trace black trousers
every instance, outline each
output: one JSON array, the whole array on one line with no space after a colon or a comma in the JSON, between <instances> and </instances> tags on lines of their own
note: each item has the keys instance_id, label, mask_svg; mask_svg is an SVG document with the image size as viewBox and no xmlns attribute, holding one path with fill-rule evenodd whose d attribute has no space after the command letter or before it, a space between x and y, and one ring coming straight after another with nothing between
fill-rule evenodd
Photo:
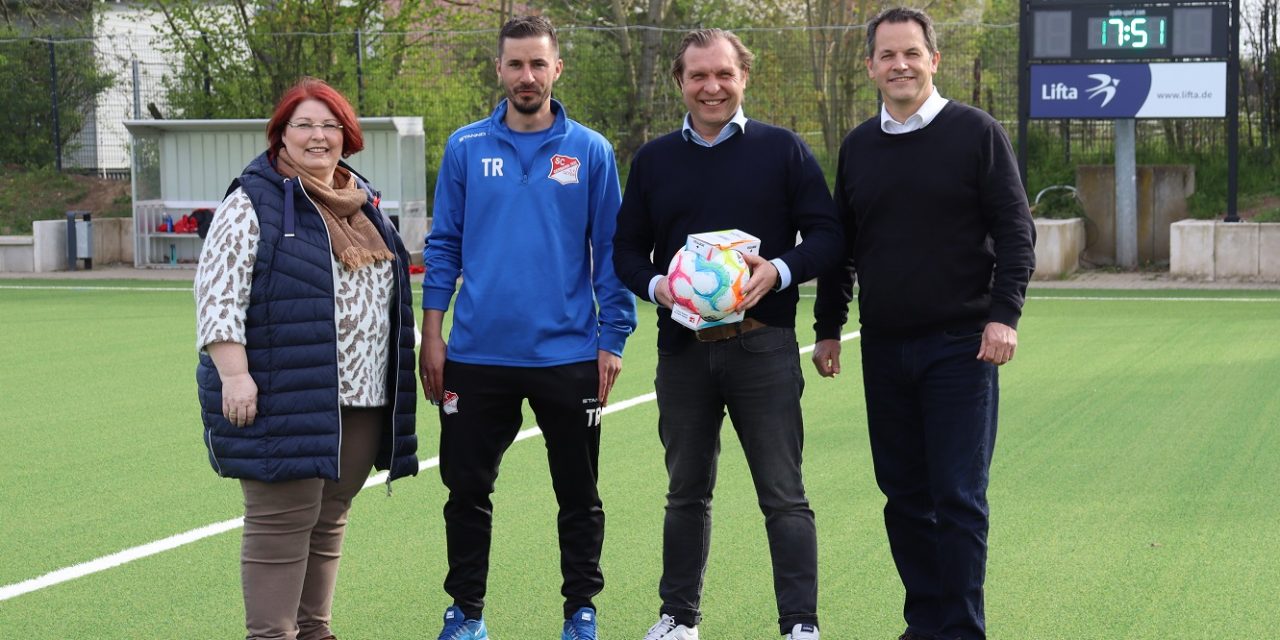
<instances>
[{"instance_id":1,"label":"black trousers","mask_svg":"<svg viewBox=\"0 0 1280 640\"><path fill-rule=\"evenodd\" d=\"M861 341L866 403L872 455L877 482L886 499L884 518L892 555L906 591L904 614L909 630L921 636L960 640L985 639L984 587L989 521L987 490L998 421L998 372L996 366L976 359L982 336L981 328L903 339L864 336Z\"/></svg>"},{"instance_id":2,"label":"black trousers","mask_svg":"<svg viewBox=\"0 0 1280 640\"><path fill-rule=\"evenodd\" d=\"M818 625L817 538L814 514L807 499L802 475L803 431L801 400L804 383L794 329L768 326L721 342L691 344L676 352L660 351L656 382L660 437L664 447L669 480L663 533L663 573L659 585L662 612L691 627L701 621L700 603L711 539L713 495L721 444L720 433L726 409L744 452L754 485L769 544L780 632L787 635L797 623Z\"/></svg>"},{"instance_id":3,"label":"black trousers","mask_svg":"<svg viewBox=\"0 0 1280 640\"><path fill-rule=\"evenodd\" d=\"M450 494L444 508L449 568L443 587L467 618L480 618L484 607L492 532L492 495L502 457L521 429L523 400L528 400L543 435L558 508L558 522L565 618L582 607L594 607L591 599L603 589L603 575L599 565L606 520L597 488L600 427L597 362L593 361L539 368L473 365L447 361L444 370L445 401L441 406L440 474Z\"/></svg>"}]
</instances>

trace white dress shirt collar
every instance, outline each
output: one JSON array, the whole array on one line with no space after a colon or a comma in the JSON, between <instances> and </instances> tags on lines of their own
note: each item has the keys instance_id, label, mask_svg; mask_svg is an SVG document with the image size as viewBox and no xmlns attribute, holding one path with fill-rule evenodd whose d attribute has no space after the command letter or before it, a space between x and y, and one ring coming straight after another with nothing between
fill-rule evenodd
<instances>
[{"instance_id":1,"label":"white dress shirt collar","mask_svg":"<svg viewBox=\"0 0 1280 640\"><path fill-rule=\"evenodd\" d=\"M932 121L949 101L941 96L936 86L932 90L931 94L916 113L907 118L905 122L898 122L891 116L883 104L881 111L881 129L888 134L902 134L922 129L932 122Z\"/></svg>"},{"instance_id":2,"label":"white dress shirt collar","mask_svg":"<svg viewBox=\"0 0 1280 640\"><path fill-rule=\"evenodd\" d=\"M713 147L741 131L744 132L747 119L740 105L734 116L722 128L715 140L708 142L692 128L691 116L687 113L683 121L682 134L685 139L705 147Z\"/></svg>"}]
</instances>

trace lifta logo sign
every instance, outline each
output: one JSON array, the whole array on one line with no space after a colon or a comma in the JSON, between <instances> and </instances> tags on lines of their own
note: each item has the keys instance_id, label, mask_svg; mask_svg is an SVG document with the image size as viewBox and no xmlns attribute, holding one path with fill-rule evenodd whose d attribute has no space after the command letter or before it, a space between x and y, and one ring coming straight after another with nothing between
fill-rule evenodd
<instances>
[{"instance_id":1,"label":"lifta logo sign","mask_svg":"<svg viewBox=\"0 0 1280 640\"><path fill-rule=\"evenodd\" d=\"M1090 74L1088 77L1098 82L1097 85L1087 90L1086 95L1090 100L1100 95L1104 97L1099 107L1105 107L1114 99L1119 81L1106 74Z\"/></svg>"},{"instance_id":2,"label":"lifta logo sign","mask_svg":"<svg viewBox=\"0 0 1280 640\"><path fill-rule=\"evenodd\" d=\"M1226 62L1201 63L1103 64L1031 65L1031 118L1157 118L1224 117L1226 112Z\"/></svg>"},{"instance_id":3,"label":"lifta logo sign","mask_svg":"<svg viewBox=\"0 0 1280 640\"><path fill-rule=\"evenodd\" d=\"M1106 74L1091 74L1087 77L1099 83L1085 91L1087 99L1092 99L1100 95L1103 97L1098 107L1105 107L1114 99L1119 81ZM1062 82L1052 83L1041 86L1041 99L1049 101L1079 100L1079 94L1077 89Z\"/></svg>"}]
</instances>

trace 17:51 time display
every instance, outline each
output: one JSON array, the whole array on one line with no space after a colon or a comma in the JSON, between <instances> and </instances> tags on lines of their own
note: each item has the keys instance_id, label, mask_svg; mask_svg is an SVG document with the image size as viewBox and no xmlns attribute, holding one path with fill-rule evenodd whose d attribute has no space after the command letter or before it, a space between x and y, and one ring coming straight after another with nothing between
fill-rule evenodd
<instances>
[{"instance_id":1,"label":"17:51 time display","mask_svg":"<svg viewBox=\"0 0 1280 640\"><path fill-rule=\"evenodd\" d=\"M1144 15L1088 17L1088 49L1093 50L1160 50L1167 49L1169 45L1169 21L1166 15Z\"/></svg>"}]
</instances>

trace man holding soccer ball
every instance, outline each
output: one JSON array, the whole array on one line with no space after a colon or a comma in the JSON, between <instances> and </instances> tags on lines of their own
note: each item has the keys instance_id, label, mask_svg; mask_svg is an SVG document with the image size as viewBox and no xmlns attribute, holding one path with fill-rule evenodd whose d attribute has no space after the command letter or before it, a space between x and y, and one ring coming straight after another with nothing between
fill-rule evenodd
<instances>
[{"instance_id":1,"label":"man holding soccer ball","mask_svg":"<svg viewBox=\"0 0 1280 640\"><path fill-rule=\"evenodd\" d=\"M664 446L669 482L664 526L660 616L644 640L696 640L711 526L710 511L722 423L726 407L746 455L768 534L781 633L791 640L817 640L817 534L801 476L803 429L800 400L803 384L794 326L798 294L795 286L837 265L843 246L842 231L821 170L807 146L792 132L744 117L741 107L753 57L734 34L717 28L688 33L673 60L672 71L688 111L683 128L645 144L634 156L615 235L614 260L619 277L637 295L658 305L659 357L656 380L660 438ZM760 240L760 255L743 255L752 271L738 309L747 311L744 321L693 331L671 320L672 295L663 271L690 234L738 228Z\"/></svg>"},{"instance_id":2,"label":"man holding soccer ball","mask_svg":"<svg viewBox=\"0 0 1280 640\"><path fill-rule=\"evenodd\" d=\"M435 191L434 222L425 247L424 314L420 365L426 398L441 407L440 473L450 493L444 509L449 567L444 586L454 603L446 609L439 640L487 640L483 617L493 516L491 499L500 461L521 427L523 401L528 400L544 437L557 501L564 603L563 640L596 640L595 597L604 587L600 564L605 518L597 488L601 412L621 367L622 346L636 324L634 299L613 273L611 245L620 194L613 149L601 135L568 118L563 105L550 96L562 69L555 31L544 17L522 17L509 20L500 32L496 71L507 95L490 117L457 130L446 144ZM444 314L462 275L447 349L441 333ZM522 265L537 259L536 270Z\"/></svg>"}]
</instances>

